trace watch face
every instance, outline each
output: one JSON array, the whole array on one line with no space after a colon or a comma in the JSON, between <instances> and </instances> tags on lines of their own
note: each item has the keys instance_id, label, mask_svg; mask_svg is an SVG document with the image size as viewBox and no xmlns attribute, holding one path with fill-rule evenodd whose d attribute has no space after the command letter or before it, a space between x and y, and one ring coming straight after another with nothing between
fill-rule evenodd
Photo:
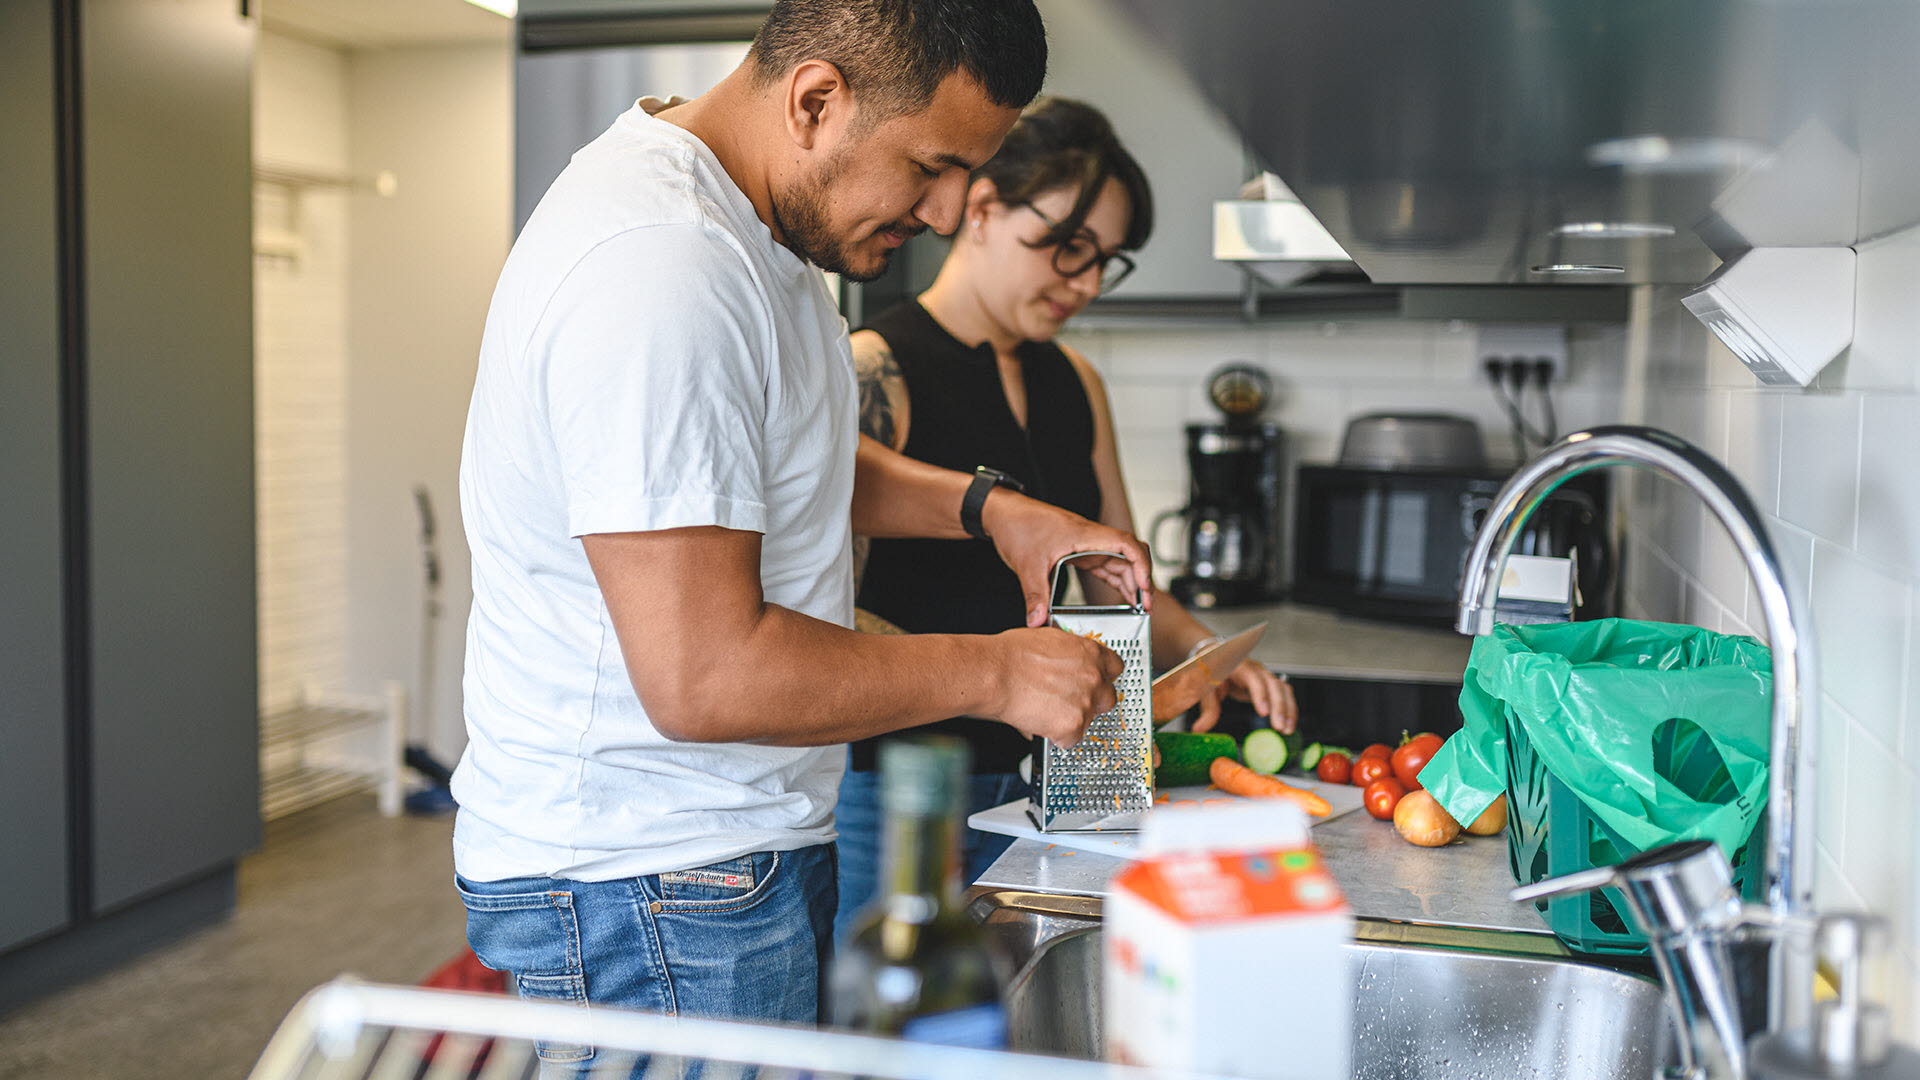
<instances>
[{"instance_id":1,"label":"watch face","mask_svg":"<svg viewBox=\"0 0 1920 1080\"><path fill-rule=\"evenodd\" d=\"M1017 491L1023 490L1023 486L1017 479L1002 471L985 466L979 466L976 471L977 475L989 479L996 484L1003 485Z\"/></svg>"}]
</instances>

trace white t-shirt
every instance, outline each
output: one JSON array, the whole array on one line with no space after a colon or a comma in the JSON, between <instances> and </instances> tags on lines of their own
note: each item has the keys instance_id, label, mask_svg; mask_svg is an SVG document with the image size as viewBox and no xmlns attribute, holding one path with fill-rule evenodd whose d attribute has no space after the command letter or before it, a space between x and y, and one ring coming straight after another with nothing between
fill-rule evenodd
<instances>
[{"instance_id":1,"label":"white t-shirt","mask_svg":"<svg viewBox=\"0 0 1920 1080\"><path fill-rule=\"evenodd\" d=\"M489 309L463 449L460 496L473 567L474 601L467 634L464 705L470 743L454 776L456 870L475 881L537 876L600 881L695 867L756 851L788 850L829 841L845 749L669 742L653 728L631 682L612 623L579 536L711 525L763 533L761 579L766 601L845 627L852 624L850 509L857 435L855 376L845 328L820 273L778 244L710 150L687 131L650 116L662 104L647 98L575 155L532 214L506 261Z\"/></svg>"}]
</instances>

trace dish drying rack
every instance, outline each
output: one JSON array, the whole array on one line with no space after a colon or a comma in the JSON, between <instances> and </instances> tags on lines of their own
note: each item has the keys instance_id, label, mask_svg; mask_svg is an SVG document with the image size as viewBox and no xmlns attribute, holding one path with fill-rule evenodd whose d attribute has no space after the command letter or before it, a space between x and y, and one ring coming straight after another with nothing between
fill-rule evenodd
<instances>
[{"instance_id":1,"label":"dish drying rack","mask_svg":"<svg viewBox=\"0 0 1920 1080\"><path fill-rule=\"evenodd\" d=\"M391 818L402 811L407 705L405 688L397 681L387 681L378 695L325 695L305 684L291 703L263 714L260 723L261 812L263 820L271 821L352 793L371 790L377 794L380 813Z\"/></svg>"},{"instance_id":2,"label":"dish drying rack","mask_svg":"<svg viewBox=\"0 0 1920 1080\"><path fill-rule=\"evenodd\" d=\"M376 985L343 977L306 994L276 1032L250 1075L251 1080L525 1080L538 1076L723 1080L827 1080L844 1077L903 1080L1203 1080L1195 1075L1001 1051L950 1047L807 1028L676 1017L465 992ZM535 1041L597 1048L590 1063L543 1066L535 1051Z\"/></svg>"}]
</instances>

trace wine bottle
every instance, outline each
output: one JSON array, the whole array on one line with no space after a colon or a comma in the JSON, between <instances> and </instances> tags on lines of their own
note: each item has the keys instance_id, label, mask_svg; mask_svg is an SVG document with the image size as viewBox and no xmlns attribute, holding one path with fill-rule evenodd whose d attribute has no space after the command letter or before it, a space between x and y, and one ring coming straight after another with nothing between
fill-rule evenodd
<instances>
[{"instance_id":1,"label":"wine bottle","mask_svg":"<svg viewBox=\"0 0 1920 1080\"><path fill-rule=\"evenodd\" d=\"M837 950L829 978L830 1021L837 1027L943 1045L1001 1049L1008 1044L1002 989L1009 968L982 928L960 910L961 863L959 842L968 772L967 745L947 736L889 740L880 747L880 801L885 821L879 898L861 914L848 941Z\"/></svg>"}]
</instances>

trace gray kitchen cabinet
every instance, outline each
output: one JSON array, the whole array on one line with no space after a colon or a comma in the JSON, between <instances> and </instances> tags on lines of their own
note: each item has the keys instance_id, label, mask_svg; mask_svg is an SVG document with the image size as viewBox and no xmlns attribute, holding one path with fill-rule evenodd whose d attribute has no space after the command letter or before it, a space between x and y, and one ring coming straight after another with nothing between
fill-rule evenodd
<instances>
[{"instance_id":1,"label":"gray kitchen cabinet","mask_svg":"<svg viewBox=\"0 0 1920 1080\"><path fill-rule=\"evenodd\" d=\"M87 385L86 437L90 654L92 891L94 911L103 911L226 865L258 842L251 288L249 74L253 29L231 0L88 0L82 5Z\"/></svg>"},{"instance_id":2,"label":"gray kitchen cabinet","mask_svg":"<svg viewBox=\"0 0 1920 1080\"><path fill-rule=\"evenodd\" d=\"M0 906L0 950L64 927L69 918L66 726L62 634L60 392L59 314L53 11L50 4L0 4L0 132L0 232L8 252L0 260L0 824L0 863L13 881L33 884L31 888L12 888Z\"/></svg>"},{"instance_id":3,"label":"gray kitchen cabinet","mask_svg":"<svg viewBox=\"0 0 1920 1080\"><path fill-rule=\"evenodd\" d=\"M250 74L253 28L239 0L53 0L0 5L0 237L0 598L0 865L19 886L0 902L0 1013L226 915L234 904L237 859L258 843L253 437Z\"/></svg>"}]
</instances>

